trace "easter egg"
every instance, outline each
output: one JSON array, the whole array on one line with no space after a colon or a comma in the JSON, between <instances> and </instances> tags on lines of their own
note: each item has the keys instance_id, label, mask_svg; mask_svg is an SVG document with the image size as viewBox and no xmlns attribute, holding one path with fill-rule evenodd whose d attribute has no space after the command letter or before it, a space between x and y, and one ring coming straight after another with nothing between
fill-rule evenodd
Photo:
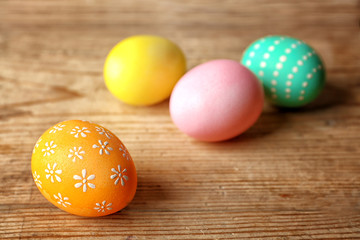
<instances>
[{"instance_id":1,"label":"easter egg","mask_svg":"<svg viewBox=\"0 0 360 240\"><path fill-rule=\"evenodd\" d=\"M184 54L178 46L169 40L158 36L138 35L127 38L120 42L110 51L105 62L104 69L104 78L107 87L113 95L122 101L128 104L142 106L156 104L168 98L175 84L186 71L186 63Z\"/></svg>"},{"instance_id":2,"label":"easter egg","mask_svg":"<svg viewBox=\"0 0 360 240\"><path fill-rule=\"evenodd\" d=\"M78 120L69 120L57 124L44 132L37 142L33 150L31 165L33 177L36 185L44 197L54 205L63 210L76 215L93 217L106 215L114 213L122 209L129 204L135 195L137 184L137 179L136 170L132 159L128 151L122 142L111 132L102 126L89 122Z\"/></svg>"},{"instance_id":3,"label":"easter egg","mask_svg":"<svg viewBox=\"0 0 360 240\"><path fill-rule=\"evenodd\" d=\"M263 107L264 98L261 84L253 73L244 66L236 61L224 59L220 59L207 62L193 68L182 77L176 85L172 93L170 100L170 113L173 121L178 128L186 134L198 140L211 142L227 140L240 134L253 125L260 115Z\"/></svg>"},{"instance_id":4,"label":"easter egg","mask_svg":"<svg viewBox=\"0 0 360 240\"><path fill-rule=\"evenodd\" d=\"M262 81L266 98L273 104L282 107L298 107L303 106L313 101L319 94L323 88L325 80L325 72L324 65L319 55L312 47L300 40L294 38L283 36L268 36L252 43L244 52L242 59L242 63L246 66Z\"/></svg>"}]
</instances>

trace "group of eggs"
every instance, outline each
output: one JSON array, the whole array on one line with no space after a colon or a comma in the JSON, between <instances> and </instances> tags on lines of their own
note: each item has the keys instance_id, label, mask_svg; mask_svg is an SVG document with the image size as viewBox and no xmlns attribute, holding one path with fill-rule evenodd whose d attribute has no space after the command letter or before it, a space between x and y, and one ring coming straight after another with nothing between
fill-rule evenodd
<instances>
[{"instance_id":1,"label":"group of eggs","mask_svg":"<svg viewBox=\"0 0 360 240\"><path fill-rule=\"evenodd\" d=\"M210 61L197 66L186 73L186 61L184 55L178 46L166 39L155 36L133 36L122 41L112 49L105 63L104 70L104 76L106 84L111 93L124 102L133 105L151 105L162 101L170 96L170 113L173 121L180 130L193 138L203 141L223 141L234 137L240 134L250 127L258 118L263 108L264 94L272 104L283 107L300 107L314 100L321 90L324 84L325 73L321 59L313 49L302 41L297 39L283 36L269 36L258 40L251 44L244 52L241 62L224 59Z\"/></svg>"},{"instance_id":2,"label":"group of eggs","mask_svg":"<svg viewBox=\"0 0 360 240\"><path fill-rule=\"evenodd\" d=\"M251 44L244 52L241 62L225 59L214 60L198 65L186 73L186 62L184 54L176 44L162 37L141 35L127 38L116 45L110 52L105 62L104 71L105 83L112 94L122 101L131 105L146 106L158 103L170 97L170 112L172 120L181 131L198 140L213 142L226 140L234 137L245 131L255 123L262 111L264 103L264 95L272 104L282 107L300 107L314 100L323 87L325 78L324 66L318 54L308 45L298 39L282 36L271 36L260 39ZM32 157L32 172L35 183L43 196L56 206L70 213L82 216L104 216L118 211L125 207L134 197L137 185L137 177L134 163L124 144L109 130L99 125L87 121L69 120L57 124L46 131L35 144Z\"/></svg>"}]
</instances>

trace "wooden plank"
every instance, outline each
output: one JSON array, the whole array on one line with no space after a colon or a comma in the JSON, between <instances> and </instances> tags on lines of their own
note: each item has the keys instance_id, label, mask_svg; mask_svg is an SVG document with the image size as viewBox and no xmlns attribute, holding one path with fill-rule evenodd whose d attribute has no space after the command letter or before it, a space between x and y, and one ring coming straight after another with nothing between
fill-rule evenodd
<instances>
[{"instance_id":1,"label":"wooden plank","mask_svg":"<svg viewBox=\"0 0 360 240\"><path fill-rule=\"evenodd\" d=\"M356 0L308 1L258 0L226 1L138 0L134 1L4 0L0 2L0 228L0 239L240 239L244 238L293 239L360 239L360 68L359 4ZM198 142L189 138L178 131L171 121L168 110L168 101L151 107L137 108L122 104L107 91L102 79L102 68L106 55L113 45L127 36L140 33L161 35L175 41L185 51L189 68L208 60L218 58L240 59L242 52L251 41L268 34L284 34L300 38L311 44L322 55L328 70L328 83L323 93L313 104L300 110L286 111L266 105L258 122L247 132L233 140L214 144ZM67 119L84 119L99 123L110 129L124 141L133 157L138 171L139 183L137 193L132 203L119 213L96 219L73 216L54 207L43 198L33 182L30 169L31 151L38 137L51 125Z\"/></svg>"}]
</instances>

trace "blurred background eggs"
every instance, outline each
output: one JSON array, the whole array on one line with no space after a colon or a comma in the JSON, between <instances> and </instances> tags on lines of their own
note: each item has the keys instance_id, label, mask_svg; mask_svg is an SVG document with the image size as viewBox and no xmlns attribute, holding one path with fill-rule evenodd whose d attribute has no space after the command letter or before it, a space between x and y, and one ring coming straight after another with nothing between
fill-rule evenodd
<instances>
[{"instance_id":1,"label":"blurred background eggs","mask_svg":"<svg viewBox=\"0 0 360 240\"><path fill-rule=\"evenodd\" d=\"M170 113L173 121L178 128L186 134L198 140L211 142L227 140L236 136L247 130L251 126L255 123L262 111L264 99L261 84L253 73L238 62L231 60L222 59L207 62L197 66L185 74L176 85L172 93L170 100Z\"/></svg>"},{"instance_id":2,"label":"blurred background eggs","mask_svg":"<svg viewBox=\"0 0 360 240\"><path fill-rule=\"evenodd\" d=\"M246 66L262 81L266 97L272 104L283 107L299 107L307 104L314 100L319 94L324 86L325 78L325 72L324 65L320 57L314 49L302 41L294 38L283 36L269 36L255 41L245 50L242 59L242 63Z\"/></svg>"},{"instance_id":3,"label":"blurred background eggs","mask_svg":"<svg viewBox=\"0 0 360 240\"><path fill-rule=\"evenodd\" d=\"M127 38L120 42L110 51L105 62L104 69L104 78L107 87L114 96L126 103L132 105L138 105L142 106L155 104L167 99L170 95L172 90L176 83L186 71L186 62L184 54L178 46L169 40L158 36L142 35L138 35Z\"/></svg>"}]
</instances>

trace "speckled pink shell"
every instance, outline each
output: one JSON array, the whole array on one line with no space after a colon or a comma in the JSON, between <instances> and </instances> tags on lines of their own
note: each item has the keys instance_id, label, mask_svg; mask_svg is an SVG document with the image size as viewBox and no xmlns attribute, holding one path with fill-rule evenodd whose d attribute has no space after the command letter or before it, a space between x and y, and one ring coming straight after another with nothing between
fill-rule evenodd
<instances>
[{"instance_id":1,"label":"speckled pink shell","mask_svg":"<svg viewBox=\"0 0 360 240\"><path fill-rule=\"evenodd\" d=\"M261 84L252 72L238 62L231 60L222 59L207 62L197 66L185 74L178 82L173 90L170 100L170 113L173 121L178 128L186 134L198 140L211 142L227 140L241 134L254 124L260 115L264 104L264 96Z\"/></svg>"}]
</instances>

